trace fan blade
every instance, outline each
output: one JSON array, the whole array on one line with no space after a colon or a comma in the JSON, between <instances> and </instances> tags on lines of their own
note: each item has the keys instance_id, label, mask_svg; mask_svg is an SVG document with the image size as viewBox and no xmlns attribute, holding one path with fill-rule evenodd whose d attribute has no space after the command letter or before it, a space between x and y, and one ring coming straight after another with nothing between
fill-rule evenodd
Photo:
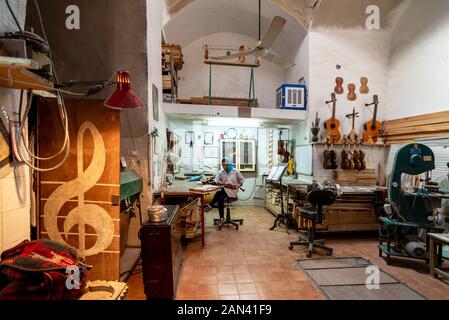
<instances>
[{"instance_id":1,"label":"fan blade","mask_svg":"<svg viewBox=\"0 0 449 320\"><path fill-rule=\"evenodd\" d=\"M258 46L258 48L265 49L271 48L271 47L278 36L282 30L286 22L286 20L279 16L275 16L268 30L260 42Z\"/></svg>"},{"instance_id":2,"label":"fan blade","mask_svg":"<svg viewBox=\"0 0 449 320\"><path fill-rule=\"evenodd\" d=\"M288 68L294 66L295 64L288 62L283 59L277 55L273 53L269 52L266 52L260 57L277 65L278 65L283 68Z\"/></svg>"},{"instance_id":3,"label":"fan blade","mask_svg":"<svg viewBox=\"0 0 449 320\"><path fill-rule=\"evenodd\" d=\"M254 54L254 50L250 51L244 51L237 53L224 56L212 57L209 58L212 60L227 60L241 57L242 56L247 56L252 55Z\"/></svg>"}]
</instances>

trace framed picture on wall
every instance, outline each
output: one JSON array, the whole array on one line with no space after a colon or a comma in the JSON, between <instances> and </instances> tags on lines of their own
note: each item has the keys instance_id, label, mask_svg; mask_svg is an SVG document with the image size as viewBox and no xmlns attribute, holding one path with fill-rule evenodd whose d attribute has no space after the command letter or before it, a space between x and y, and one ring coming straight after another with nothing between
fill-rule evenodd
<instances>
[{"instance_id":1,"label":"framed picture on wall","mask_svg":"<svg viewBox=\"0 0 449 320\"><path fill-rule=\"evenodd\" d=\"M204 144L207 145L213 145L214 136L213 132L205 132L204 135Z\"/></svg>"},{"instance_id":2,"label":"framed picture on wall","mask_svg":"<svg viewBox=\"0 0 449 320\"><path fill-rule=\"evenodd\" d=\"M158 89L153 83L152 86L152 95L153 113L153 118L155 121L159 121L159 98Z\"/></svg>"},{"instance_id":3,"label":"framed picture on wall","mask_svg":"<svg viewBox=\"0 0 449 320\"><path fill-rule=\"evenodd\" d=\"M217 147L207 147L205 146L203 151L204 157L205 158L218 158L219 156L219 148Z\"/></svg>"},{"instance_id":4,"label":"framed picture on wall","mask_svg":"<svg viewBox=\"0 0 449 320\"><path fill-rule=\"evenodd\" d=\"M185 131L185 144L188 145L193 145L195 142L195 135L194 131Z\"/></svg>"}]
</instances>

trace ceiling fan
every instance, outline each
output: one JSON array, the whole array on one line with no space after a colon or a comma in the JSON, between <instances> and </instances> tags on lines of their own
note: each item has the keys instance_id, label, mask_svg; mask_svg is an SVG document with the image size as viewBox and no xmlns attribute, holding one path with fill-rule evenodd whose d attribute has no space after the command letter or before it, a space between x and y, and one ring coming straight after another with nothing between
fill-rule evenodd
<instances>
[{"instance_id":1,"label":"ceiling fan","mask_svg":"<svg viewBox=\"0 0 449 320\"><path fill-rule=\"evenodd\" d=\"M270 50L273 44L281 32L286 22L286 21L283 17L277 16L274 17L269 28L262 39L261 36L261 0L259 0L259 40L256 46L256 48L249 51L241 51L238 53L233 54L229 54L225 56L211 57L212 60L227 60L247 56L255 56L257 60L258 58L262 58L273 63L278 65L284 68L289 68L295 65L286 61L276 54Z\"/></svg>"}]
</instances>

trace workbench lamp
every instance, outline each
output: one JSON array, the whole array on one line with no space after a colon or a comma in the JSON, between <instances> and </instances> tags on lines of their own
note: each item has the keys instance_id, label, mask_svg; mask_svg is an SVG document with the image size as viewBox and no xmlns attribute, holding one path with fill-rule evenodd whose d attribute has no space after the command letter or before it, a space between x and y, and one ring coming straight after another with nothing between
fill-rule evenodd
<instances>
[{"instance_id":1,"label":"workbench lamp","mask_svg":"<svg viewBox=\"0 0 449 320\"><path fill-rule=\"evenodd\" d=\"M104 105L109 108L120 110L129 109L143 108L144 104L131 88L131 82L130 73L126 71L117 71L117 87L114 93L105 101Z\"/></svg>"}]
</instances>

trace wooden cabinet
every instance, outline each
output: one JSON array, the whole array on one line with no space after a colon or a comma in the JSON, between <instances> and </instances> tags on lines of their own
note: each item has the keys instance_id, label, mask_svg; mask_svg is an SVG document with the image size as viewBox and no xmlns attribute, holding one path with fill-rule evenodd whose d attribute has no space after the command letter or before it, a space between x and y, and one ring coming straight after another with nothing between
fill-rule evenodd
<instances>
[{"instance_id":1,"label":"wooden cabinet","mask_svg":"<svg viewBox=\"0 0 449 320\"><path fill-rule=\"evenodd\" d=\"M237 169L241 172L256 172L256 140L250 140L236 139L234 140L228 139L226 140L220 140L220 159L227 157L231 158Z\"/></svg>"},{"instance_id":2,"label":"wooden cabinet","mask_svg":"<svg viewBox=\"0 0 449 320\"><path fill-rule=\"evenodd\" d=\"M148 299L171 299L175 298L183 261L182 232L179 206L171 205L166 205L168 212L168 217L166 221L161 223L155 223L145 222L139 232L139 238L141 239L142 255L142 264L144 287L145 294Z\"/></svg>"}]
</instances>

